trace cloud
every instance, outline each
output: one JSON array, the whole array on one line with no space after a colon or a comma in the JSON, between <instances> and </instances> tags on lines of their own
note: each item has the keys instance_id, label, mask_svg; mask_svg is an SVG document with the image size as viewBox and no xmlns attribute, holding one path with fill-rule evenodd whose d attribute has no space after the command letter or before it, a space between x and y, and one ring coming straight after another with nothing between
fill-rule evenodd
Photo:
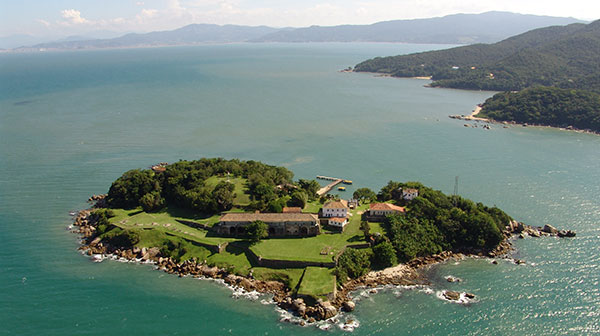
<instances>
[{"instance_id":1,"label":"cloud","mask_svg":"<svg viewBox=\"0 0 600 336\"><path fill-rule=\"evenodd\" d=\"M150 18L154 17L158 14L158 10L154 9L142 9L141 14L140 12L139 17L144 18Z\"/></svg>"},{"instance_id":2,"label":"cloud","mask_svg":"<svg viewBox=\"0 0 600 336\"><path fill-rule=\"evenodd\" d=\"M38 19L36 20L39 24L40 23L46 27L49 27L51 25L50 22L47 21L42 19Z\"/></svg>"},{"instance_id":3,"label":"cloud","mask_svg":"<svg viewBox=\"0 0 600 336\"><path fill-rule=\"evenodd\" d=\"M81 24L90 23L90 21L82 17L81 16L81 12L77 10L73 9L67 9L61 11L61 13L62 17L67 20L62 22L64 23L71 24Z\"/></svg>"}]
</instances>

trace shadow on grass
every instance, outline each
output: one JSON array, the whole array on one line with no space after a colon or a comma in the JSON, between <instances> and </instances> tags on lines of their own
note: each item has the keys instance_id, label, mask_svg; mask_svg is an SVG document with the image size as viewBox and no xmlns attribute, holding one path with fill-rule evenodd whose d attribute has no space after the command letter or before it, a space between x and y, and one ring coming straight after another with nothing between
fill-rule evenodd
<instances>
[{"instance_id":1,"label":"shadow on grass","mask_svg":"<svg viewBox=\"0 0 600 336\"><path fill-rule=\"evenodd\" d=\"M128 214L129 218L130 217L140 214L144 212L143 210L139 210Z\"/></svg>"},{"instance_id":2,"label":"shadow on grass","mask_svg":"<svg viewBox=\"0 0 600 336\"><path fill-rule=\"evenodd\" d=\"M364 237L364 236L359 235L355 235L346 240L348 241L346 242L365 242Z\"/></svg>"},{"instance_id":3,"label":"shadow on grass","mask_svg":"<svg viewBox=\"0 0 600 336\"><path fill-rule=\"evenodd\" d=\"M168 213L167 214L173 217L179 217L189 219L200 220L204 220L210 218L215 214L206 214L193 211L193 210L181 208L173 206L169 206L158 212L164 213Z\"/></svg>"}]
</instances>

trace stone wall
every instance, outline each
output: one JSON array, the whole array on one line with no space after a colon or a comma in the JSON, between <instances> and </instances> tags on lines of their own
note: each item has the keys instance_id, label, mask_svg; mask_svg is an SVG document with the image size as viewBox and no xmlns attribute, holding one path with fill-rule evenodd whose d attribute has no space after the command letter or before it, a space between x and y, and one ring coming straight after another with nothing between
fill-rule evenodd
<instances>
[{"instance_id":1,"label":"stone wall","mask_svg":"<svg viewBox=\"0 0 600 336\"><path fill-rule=\"evenodd\" d=\"M250 249L248 249L248 256L254 259L257 264L262 267L275 268L303 268L311 266L316 267L334 268L337 264L333 261L327 262L297 261L293 260L285 260L269 259L258 256Z\"/></svg>"}]
</instances>

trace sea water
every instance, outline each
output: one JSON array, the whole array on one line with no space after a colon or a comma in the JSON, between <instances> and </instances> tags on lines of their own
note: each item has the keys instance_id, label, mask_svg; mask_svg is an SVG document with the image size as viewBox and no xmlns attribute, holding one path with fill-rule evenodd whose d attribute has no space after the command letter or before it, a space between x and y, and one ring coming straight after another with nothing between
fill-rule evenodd
<instances>
[{"instance_id":1,"label":"sea water","mask_svg":"<svg viewBox=\"0 0 600 336\"><path fill-rule=\"evenodd\" d=\"M437 49L448 46L397 44L234 44L190 47L13 54L0 54L0 333L15 335L60 335L83 334L211 335L215 334L264 335L324 333L313 326L303 327L281 322L280 313L266 300L233 299L231 290L215 282L173 276L153 270L152 266L108 261L93 263L77 251L77 237L65 229L71 222L70 211L86 208L89 195L106 192L111 182L128 169L145 168L157 162L212 157L251 159L288 167L299 179L325 175L354 180L342 197L363 186L378 190L390 180L418 181L451 194L459 175L458 194L503 209L516 219L534 226L548 224L578 232L574 239L532 238L515 241L515 256L528 262L524 266L502 261L497 266L484 259L469 259L437 266L430 271L431 287L424 289L393 288L362 296L353 315L342 315L338 324L350 319L357 321L356 335L441 334L572 335L600 333L600 136L544 128L492 126L491 130L463 126L464 122L447 118L451 114L466 114L494 93L426 88L427 80L383 78L367 74L337 72L368 58ZM460 306L437 298L442 290L468 291L478 296L476 302ZM458 284L444 281L448 274L463 279ZM329 332L344 333L334 322Z\"/></svg>"}]
</instances>

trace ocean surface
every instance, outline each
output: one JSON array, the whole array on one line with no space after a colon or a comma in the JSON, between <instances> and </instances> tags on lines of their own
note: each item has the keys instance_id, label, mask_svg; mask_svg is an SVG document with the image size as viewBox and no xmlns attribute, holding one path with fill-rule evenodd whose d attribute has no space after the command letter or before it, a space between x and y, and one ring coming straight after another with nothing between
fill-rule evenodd
<instances>
[{"instance_id":1,"label":"ocean surface","mask_svg":"<svg viewBox=\"0 0 600 336\"><path fill-rule=\"evenodd\" d=\"M435 266L430 272L432 286L425 289L387 289L373 295L357 292L357 310L340 318L357 320L356 335L600 335L600 136L544 128L492 126L491 130L463 126L463 122L447 118L450 114L466 114L494 93L425 88L428 80L381 78L374 75L337 72L367 58L444 48L438 45L382 44L235 44L191 47L14 54L0 54L0 334L15 335L221 335L340 334L346 332L334 325L329 332L280 322L281 313L266 301L232 297L232 291L218 283L168 275L145 265L107 261L95 264L78 252L78 238L66 229L71 222L70 211L86 208L89 195L107 192L111 182L128 169L147 167L157 162L210 157L253 159L290 168L298 179L326 175L354 180L346 195L363 186L378 190L390 180L417 180L448 193L454 190L455 176L459 176L459 194L503 209L516 219L531 225L549 224L578 232L574 239L532 238L515 241L515 256L528 262L519 266L502 260L497 266L481 258ZM476 293L478 301L469 305L450 303L437 298L444 288ZM459 284L444 281L447 274L463 279Z\"/></svg>"}]
</instances>

